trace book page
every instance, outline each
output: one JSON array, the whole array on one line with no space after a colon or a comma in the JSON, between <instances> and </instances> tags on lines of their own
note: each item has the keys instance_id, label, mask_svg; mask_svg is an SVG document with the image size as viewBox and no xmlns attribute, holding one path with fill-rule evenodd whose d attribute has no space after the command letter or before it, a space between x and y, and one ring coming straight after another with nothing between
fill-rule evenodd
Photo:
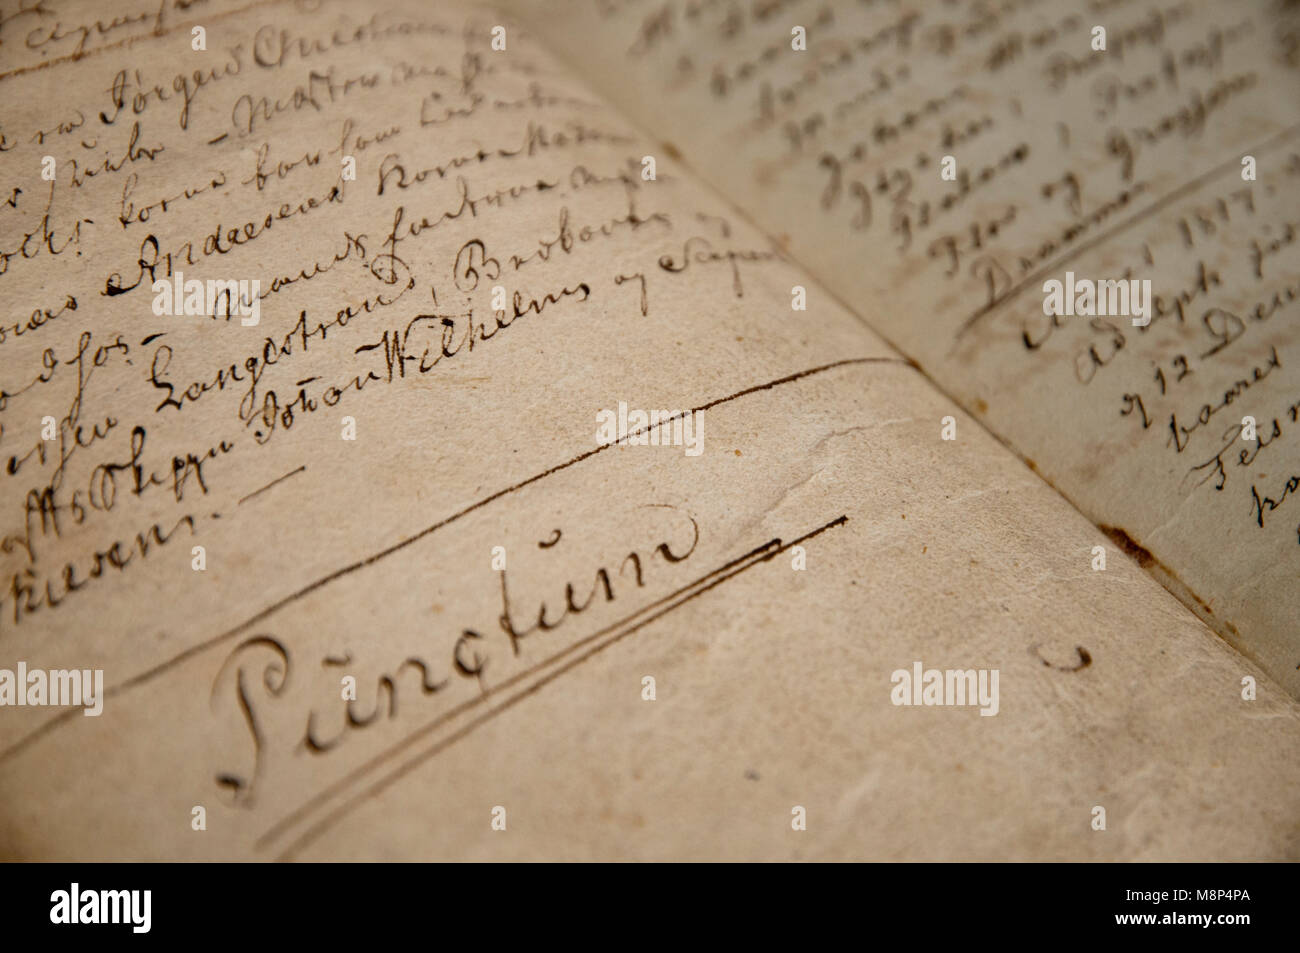
<instances>
[{"instance_id":1,"label":"book page","mask_svg":"<svg viewBox=\"0 0 1300 953\"><path fill-rule=\"evenodd\" d=\"M785 247L829 288L1011 447L1235 646L1300 695L1300 403L1300 350L1295 311L1300 293L1300 8L1295 3L1106 0L988 3L827 2L711 3L694 0L595 0L554 8L521 0L513 6L639 122Z\"/></svg>"},{"instance_id":2,"label":"book page","mask_svg":"<svg viewBox=\"0 0 1300 953\"><path fill-rule=\"evenodd\" d=\"M2 133L0 404L0 855L24 860L1296 858L1300 764L1275 756L1300 744L1300 706L1120 553L1074 509L671 155L645 165L656 146L525 32L487 10L444 4L263 3L202 6L123 4L110 21L96 3L3 6Z\"/></svg>"}]
</instances>

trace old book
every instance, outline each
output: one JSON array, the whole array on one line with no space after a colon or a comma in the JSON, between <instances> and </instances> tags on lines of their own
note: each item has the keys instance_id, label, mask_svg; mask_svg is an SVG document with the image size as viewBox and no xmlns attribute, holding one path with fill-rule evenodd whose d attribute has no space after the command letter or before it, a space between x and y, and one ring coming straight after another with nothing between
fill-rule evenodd
<instances>
[{"instance_id":1,"label":"old book","mask_svg":"<svg viewBox=\"0 0 1300 953\"><path fill-rule=\"evenodd\" d=\"M0 848L7 859L377 860L476 859L1293 859L1300 855L1297 400L1297 10L1290 4L730 2L296 3L42 1L0 11Z\"/></svg>"}]
</instances>

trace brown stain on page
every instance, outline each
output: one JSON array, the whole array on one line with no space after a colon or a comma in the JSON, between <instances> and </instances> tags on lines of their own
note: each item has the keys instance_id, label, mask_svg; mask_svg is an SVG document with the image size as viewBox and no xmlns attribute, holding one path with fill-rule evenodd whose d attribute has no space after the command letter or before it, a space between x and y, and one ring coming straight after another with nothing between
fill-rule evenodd
<instances>
[{"instance_id":1,"label":"brown stain on page","mask_svg":"<svg viewBox=\"0 0 1300 953\"><path fill-rule=\"evenodd\" d=\"M1126 530L1100 523L1098 527L1119 548L1136 561L1142 569L1148 570L1154 567L1169 578L1209 616L1214 616L1214 612L1210 605L1190 589L1172 569L1139 543ZM1232 623L1222 619L1217 620L1236 640L1240 638L1238 630ZM1249 657L1253 657L1239 643L1235 646Z\"/></svg>"},{"instance_id":2,"label":"brown stain on page","mask_svg":"<svg viewBox=\"0 0 1300 953\"><path fill-rule=\"evenodd\" d=\"M1139 544L1123 529L1103 524L1099 524L1099 528L1114 544L1137 562L1141 568L1146 569L1160 563L1147 549Z\"/></svg>"}]
</instances>

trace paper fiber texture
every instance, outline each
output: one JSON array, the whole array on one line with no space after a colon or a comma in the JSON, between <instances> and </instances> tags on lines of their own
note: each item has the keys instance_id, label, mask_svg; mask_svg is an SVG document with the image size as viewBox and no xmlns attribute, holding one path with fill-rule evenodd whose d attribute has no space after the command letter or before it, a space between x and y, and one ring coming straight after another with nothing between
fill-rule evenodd
<instances>
[{"instance_id":1,"label":"paper fiber texture","mask_svg":"<svg viewBox=\"0 0 1300 953\"><path fill-rule=\"evenodd\" d=\"M200 10L49 2L0 22L0 669L103 673L96 716L84 704L0 706L0 851L8 859L1292 859L1300 853L1300 706L1269 673L1223 640L963 407L977 384L1010 389L1015 382L976 372L999 358L996 333L951 371L909 336L946 347L958 313L936 296L922 308L887 237L868 255L809 207L775 228L771 202L798 202L795 189L746 194L711 128L675 130L672 150L609 72L625 24L578 6L516 11L521 18L463 4L215 3ZM986 701L899 693L900 679L931 670L970 672ZM1028 389L1004 391L1031 422L1049 402L1030 387L1037 376L1003 361ZM1037 461L1072 500L1074 449ZM1082 439L1092 411L1058 426ZM603 47L578 57L572 44L584 34ZM835 265L809 254L818 230ZM704 91L670 93L713 111ZM1206 536L1225 557L1245 544ZM878 282L877 294L857 296L849 282Z\"/></svg>"},{"instance_id":2,"label":"paper fiber texture","mask_svg":"<svg viewBox=\"0 0 1300 953\"><path fill-rule=\"evenodd\" d=\"M1300 697L1300 513L1291 511L1300 476L1300 345L1296 320L1300 283L1295 223L1300 219L1300 6L1271 2L948 4L886 3L710 5L681 0L651 4L593 2L562 5L565 14L522 0L512 6L631 115L787 248L798 261L995 433L1232 644ZM806 51L791 52L793 23L804 29ZM1069 299L1047 311L1050 281Z\"/></svg>"}]
</instances>

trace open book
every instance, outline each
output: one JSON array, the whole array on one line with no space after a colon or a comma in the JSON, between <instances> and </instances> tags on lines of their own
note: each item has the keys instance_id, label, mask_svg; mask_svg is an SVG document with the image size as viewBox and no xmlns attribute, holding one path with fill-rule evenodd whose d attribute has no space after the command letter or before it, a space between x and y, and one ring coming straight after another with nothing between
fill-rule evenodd
<instances>
[{"instance_id":1,"label":"open book","mask_svg":"<svg viewBox=\"0 0 1300 953\"><path fill-rule=\"evenodd\" d=\"M3 0L0 25L0 854L15 859L1294 859L1300 855L1300 81L1300 12L1295 4L1072 0L1008 3L728 0L467 3L250 0Z\"/></svg>"}]
</instances>

